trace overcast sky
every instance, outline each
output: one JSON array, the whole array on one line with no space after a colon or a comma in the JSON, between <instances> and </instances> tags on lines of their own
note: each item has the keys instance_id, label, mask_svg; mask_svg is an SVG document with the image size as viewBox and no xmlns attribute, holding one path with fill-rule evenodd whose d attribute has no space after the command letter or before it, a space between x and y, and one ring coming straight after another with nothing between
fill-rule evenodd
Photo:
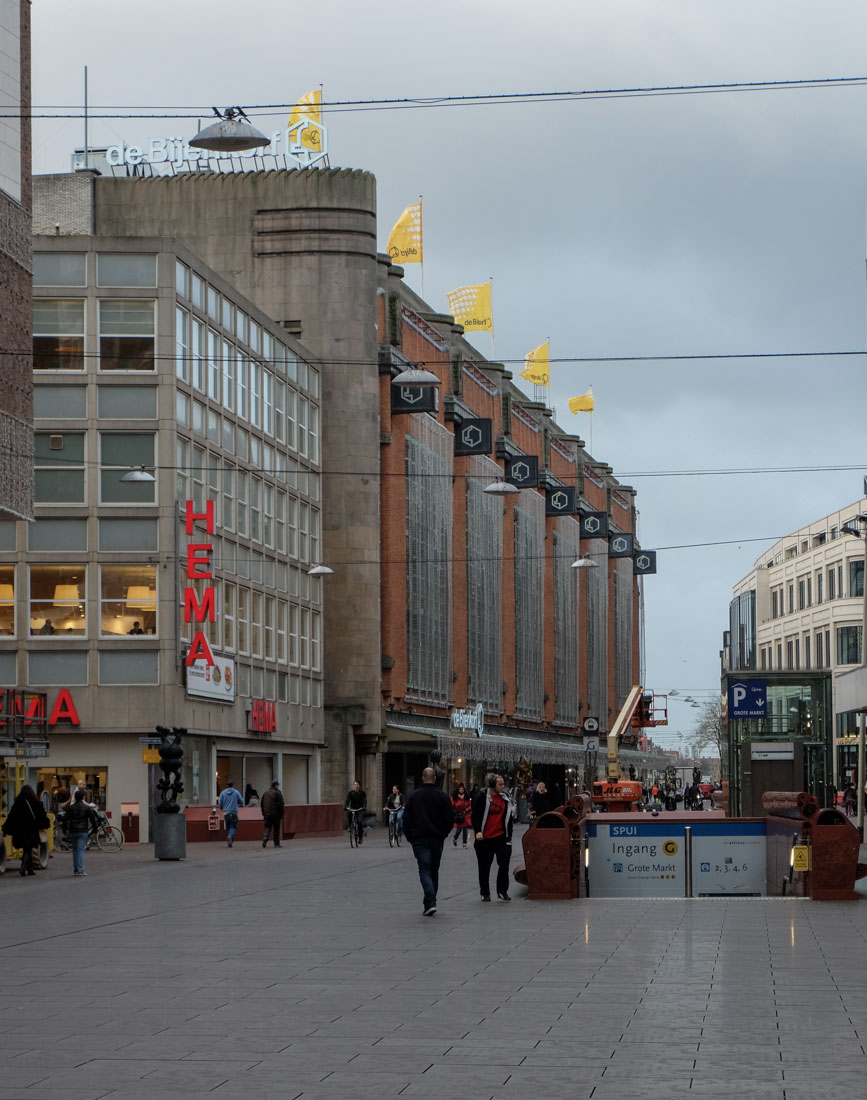
<instances>
[{"instance_id":1,"label":"overcast sky","mask_svg":"<svg viewBox=\"0 0 867 1100\"><path fill-rule=\"evenodd\" d=\"M515 360L549 336L552 357L835 351L865 348L865 200L867 196L867 87L600 99L593 101L337 113L327 116L331 165L371 170L378 179L380 247L404 206L424 194L425 296L434 309L447 310L446 290L493 276L496 357ZM287 104L322 82L328 101L866 76L867 8L854 0L534 0L440 0L436 5L323 0L312 6L265 0L246 7L223 0L75 0L33 0L33 105L82 103L83 65L88 65L91 105ZM719 648L733 585L770 541L861 497L864 456L865 359L849 358L588 364L552 366L551 400L564 427L590 441L590 417L568 413L566 399L593 386L592 453L637 489L643 547L682 547L659 552L659 574L646 580L647 687L708 696L719 688ZM82 123L38 119L34 125L34 171L68 171L71 149L82 144ZM195 123L114 119L90 124L92 146L195 131ZM862 471L650 477L648 472L860 464ZM664 742L690 730L698 712L677 702ZM260 121L266 131L285 125L286 111ZM420 291L420 270L408 266L408 283ZM479 334L477 348L489 355L490 339Z\"/></svg>"}]
</instances>

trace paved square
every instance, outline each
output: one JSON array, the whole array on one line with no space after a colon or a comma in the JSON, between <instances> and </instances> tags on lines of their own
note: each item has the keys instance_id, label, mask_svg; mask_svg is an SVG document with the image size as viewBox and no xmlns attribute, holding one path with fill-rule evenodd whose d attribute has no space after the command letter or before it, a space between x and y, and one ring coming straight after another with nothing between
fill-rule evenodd
<instances>
[{"instance_id":1,"label":"paved square","mask_svg":"<svg viewBox=\"0 0 867 1100\"><path fill-rule=\"evenodd\" d=\"M377 1100L392 1096L506 1100L696 1095L800 1100L830 1091L861 1095L867 1066L862 1030L867 1034L867 904L765 900L528 902L480 904L473 852L445 845L438 916L424 919L415 864L409 847L389 850L381 827L356 851L337 839L286 842L280 850L252 845L189 845L186 863L156 863L150 846L130 847L119 854L87 853L88 880L72 878L71 856L58 854L37 878L19 879L15 863L0 884L0 1100L152 1100L165 1096Z\"/></svg>"}]
</instances>

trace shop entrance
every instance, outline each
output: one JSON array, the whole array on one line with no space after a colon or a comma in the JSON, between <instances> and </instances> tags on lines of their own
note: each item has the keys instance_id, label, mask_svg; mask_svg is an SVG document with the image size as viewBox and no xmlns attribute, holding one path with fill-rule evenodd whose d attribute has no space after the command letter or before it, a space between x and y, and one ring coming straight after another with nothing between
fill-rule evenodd
<instances>
[{"instance_id":1,"label":"shop entrance","mask_svg":"<svg viewBox=\"0 0 867 1100\"><path fill-rule=\"evenodd\" d=\"M69 801L78 787L84 788L86 799L104 811L107 807L107 768L92 765L45 768L36 769L36 792L41 799L44 793L50 802L50 813L56 813L60 804Z\"/></svg>"}]
</instances>

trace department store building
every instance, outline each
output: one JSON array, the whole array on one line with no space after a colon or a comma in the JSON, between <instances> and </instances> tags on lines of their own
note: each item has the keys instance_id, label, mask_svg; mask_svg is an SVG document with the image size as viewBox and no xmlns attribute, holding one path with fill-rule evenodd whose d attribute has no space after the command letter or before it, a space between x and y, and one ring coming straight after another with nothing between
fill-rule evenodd
<instances>
[{"instance_id":1,"label":"department store building","mask_svg":"<svg viewBox=\"0 0 867 1100\"><path fill-rule=\"evenodd\" d=\"M183 246L165 238L34 236L34 381L36 521L0 524L0 685L47 693L49 755L29 762L29 780L48 792L81 782L113 816L134 805L145 823L155 767L145 762L143 743L157 723L185 728L184 802L207 806L229 778L262 791L275 778L281 779L287 803L319 802L321 730L321 580L307 572L320 559L320 375L310 353ZM208 649L215 664L187 660Z\"/></svg>"}]
</instances>

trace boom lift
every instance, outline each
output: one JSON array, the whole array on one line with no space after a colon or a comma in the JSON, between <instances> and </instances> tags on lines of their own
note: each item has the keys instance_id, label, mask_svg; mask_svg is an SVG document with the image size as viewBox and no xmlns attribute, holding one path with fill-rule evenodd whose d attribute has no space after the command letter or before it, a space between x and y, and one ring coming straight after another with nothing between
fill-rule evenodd
<instances>
[{"instance_id":1,"label":"boom lift","mask_svg":"<svg viewBox=\"0 0 867 1100\"><path fill-rule=\"evenodd\" d=\"M634 812L642 797L641 781L628 779L622 776L619 758L620 742L636 743L643 729L667 724L667 696L655 696L652 691L645 691L641 685L633 685L612 727L607 734L608 759L607 778L593 783L592 802L602 810L610 812Z\"/></svg>"}]
</instances>

